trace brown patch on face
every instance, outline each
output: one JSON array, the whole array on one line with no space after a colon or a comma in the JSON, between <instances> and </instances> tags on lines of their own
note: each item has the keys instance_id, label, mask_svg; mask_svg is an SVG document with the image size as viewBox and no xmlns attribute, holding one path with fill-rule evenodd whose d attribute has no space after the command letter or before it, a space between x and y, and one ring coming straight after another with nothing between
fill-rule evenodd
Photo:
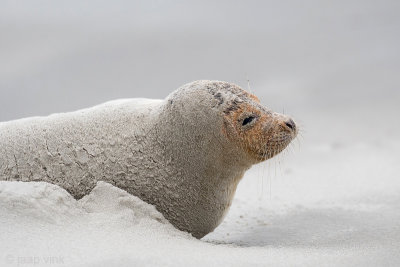
<instances>
[{"instance_id":1,"label":"brown patch on face","mask_svg":"<svg viewBox=\"0 0 400 267\"><path fill-rule=\"evenodd\" d=\"M271 112L260 105L257 97L248 93L249 100L238 103L234 101L228 106L224 112L224 123L223 132L228 139L236 143L244 149L256 162L260 162L269 159L283 150L297 134L297 129L289 127L287 123L290 119L288 117Z\"/></svg>"}]
</instances>

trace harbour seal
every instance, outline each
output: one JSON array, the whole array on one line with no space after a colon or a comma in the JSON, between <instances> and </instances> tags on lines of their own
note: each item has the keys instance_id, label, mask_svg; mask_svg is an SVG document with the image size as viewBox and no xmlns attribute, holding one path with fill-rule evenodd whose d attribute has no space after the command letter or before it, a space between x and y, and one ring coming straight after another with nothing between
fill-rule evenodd
<instances>
[{"instance_id":1,"label":"harbour seal","mask_svg":"<svg viewBox=\"0 0 400 267\"><path fill-rule=\"evenodd\" d=\"M72 112L0 123L0 180L35 181L43 181L59 185L77 198L81 198L93 189L97 181L106 181L152 204L178 229L191 233L194 237L199 238L214 230L222 220L231 204L237 185L247 169L256 164L272 157L284 149L297 134L297 128L293 120L286 116L272 112L261 105L257 97L245 91L235 84L217 81L196 81L185 85L172 93L164 100L132 99L114 101L90 108Z\"/></svg>"}]
</instances>

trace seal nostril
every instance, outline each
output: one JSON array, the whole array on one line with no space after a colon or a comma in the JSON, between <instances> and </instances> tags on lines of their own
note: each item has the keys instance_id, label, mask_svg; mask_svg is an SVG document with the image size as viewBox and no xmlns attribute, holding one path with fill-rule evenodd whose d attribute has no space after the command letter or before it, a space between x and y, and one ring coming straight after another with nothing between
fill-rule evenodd
<instances>
[{"instance_id":1,"label":"seal nostril","mask_svg":"<svg viewBox=\"0 0 400 267\"><path fill-rule=\"evenodd\" d=\"M293 120L291 119L289 119L289 120L285 122L285 125L292 130L295 130L296 128L296 126Z\"/></svg>"}]
</instances>

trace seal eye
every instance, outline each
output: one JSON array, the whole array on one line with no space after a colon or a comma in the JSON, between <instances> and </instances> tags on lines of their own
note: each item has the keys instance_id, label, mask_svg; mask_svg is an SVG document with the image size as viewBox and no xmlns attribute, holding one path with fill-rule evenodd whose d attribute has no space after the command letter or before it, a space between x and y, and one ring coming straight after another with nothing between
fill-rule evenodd
<instances>
[{"instance_id":1,"label":"seal eye","mask_svg":"<svg viewBox=\"0 0 400 267\"><path fill-rule=\"evenodd\" d=\"M243 120L242 126L244 126L252 122L255 118L255 116L250 116L248 117Z\"/></svg>"}]
</instances>

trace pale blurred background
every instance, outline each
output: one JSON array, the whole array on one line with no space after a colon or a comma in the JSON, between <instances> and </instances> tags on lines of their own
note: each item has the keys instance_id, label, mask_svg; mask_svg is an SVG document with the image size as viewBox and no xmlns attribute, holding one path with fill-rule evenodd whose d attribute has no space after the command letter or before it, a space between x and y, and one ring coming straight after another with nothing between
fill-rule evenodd
<instances>
[{"instance_id":1,"label":"pale blurred background","mask_svg":"<svg viewBox=\"0 0 400 267\"><path fill-rule=\"evenodd\" d=\"M397 136L400 94L400 1L195 1L39 1L1 1L0 11L0 121L74 110L94 105L111 99L136 97L163 98L184 83L199 79L213 79L234 82L247 89L249 81L251 91L260 97L263 103L276 111L293 115L313 139L325 132L337 131L337 138L347 130L356 137ZM341 118L332 125L331 118Z\"/></svg>"}]
</instances>

